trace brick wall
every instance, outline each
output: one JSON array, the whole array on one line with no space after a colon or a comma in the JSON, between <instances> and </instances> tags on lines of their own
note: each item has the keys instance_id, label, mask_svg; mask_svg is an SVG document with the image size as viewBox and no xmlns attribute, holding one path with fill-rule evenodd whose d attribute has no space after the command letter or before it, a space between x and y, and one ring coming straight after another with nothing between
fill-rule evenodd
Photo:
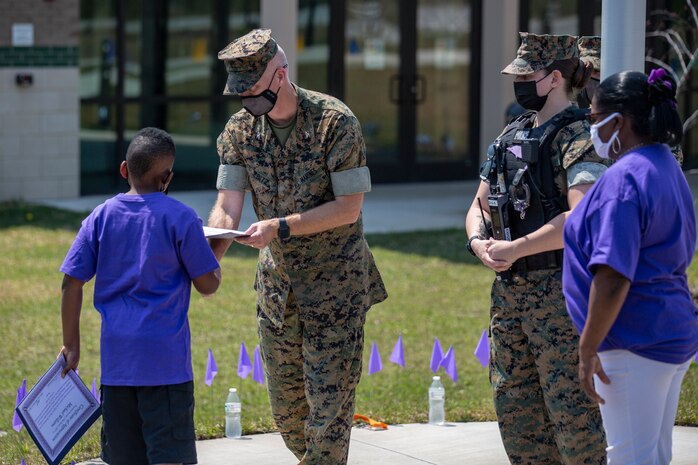
<instances>
[{"instance_id":1,"label":"brick wall","mask_svg":"<svg viewBox=\"0 0 698 465\"><path fill-rule=\"evenodd\" d=\"M79 0L0 0L0 111L0 201L12 199L31 200L35 199L75 197L79 195L79 80L78 57L79 29ZM31 23L34 27L34 45L29 47L13 47L11 43L13 23ZM33 82L30 86L18 86L15 81L18 74L31 75Z\"/></svg>"},{"instance_id":2,"label":"brick wall","mask_svg":"<svg viewBox=\"0 0 698 465\"><path fill-rule=\"evenodd\" d=\"M34 27L34 46L79 46L79 0L0 0L0 46L11 46L11 26L15 23L32 23Z\"/></svg>"}]
</instances>

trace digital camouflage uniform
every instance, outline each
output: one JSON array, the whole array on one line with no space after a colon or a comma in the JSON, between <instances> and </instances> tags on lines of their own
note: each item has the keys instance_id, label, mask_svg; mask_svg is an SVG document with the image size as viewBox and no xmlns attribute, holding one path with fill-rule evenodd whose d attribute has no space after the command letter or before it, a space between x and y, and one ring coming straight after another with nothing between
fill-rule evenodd
<instances>
[{"instance_id":1,"label":"digital camouflage uniform","mask_svg":"<svg viewBox=\"0 0 698 465\"><path fill-rule=\"evenodd\" d=\"M514 465L606 464L606 442L599 409L582 390L578 377L578 335L567 313L561 287L561 272L559 268L515 273L509 282L494 280L491 296L491 343L490 372L496 413L503 442L510 461ZM607 167L594 151L586 121L581 120L562 128L551 144L550 155L559 159L560 163L553 163L555 182L561 196L566 196L569 188L576 185L593 183ZM576 39L571 36L538 36L521 32L522 43L515 60L502 72L508 74L530 74L551 64L554 60L577 57Z\"/></svg>"},{"instance_id":2,"label":"digital camouflage uniform","mask_svg":"<svg viewBox=\"0 0 698 465\"><path fill-rule=\"evenodd\" d=\"M601 65L600 61L601 43L601 38L598 36L580 36L577 42L580 60L591 64L595 72L600 72Z\"/></svg>"},{"instance_id":3,"label":"digital camouflage uniform","mask_svg":"<svg viewBox=\"0 0 698 465\"><path fill-rule=\"evenodd\" d=\"M258 330L273 416L287 446L303 464L346 464L354 410L355 392L361 373L365 314L372 305L388 297L363 234L362 218L354 223L312 235L291 237L283 242L276 238L260 252L256 278ZM330 96L295 87L298 99L295 128L282 146L264 116L255 118L244 109L232 116L218 139L220 161L218 189L250 190L255 211L260 220L276 218L306 211L333 200L338 196L370 191L370 179L365 157L365 146L358 120L342 102ZM277 51L269 30L256 30L232 43L219 54L231 75L226 86L226 93L239 93L253 85L265 71L256 69L260 61L250 60L256 77L245 80L245 69L235 58L248 53L266 56Z\"/></svg>"},{"instance_id":4,"label":"digital camouflage uniform","mask_svg":"<svg viewBox=\"0 0 698 465\"><path fill-rule=\"evenodd\" d=\"M579 36L578 43L579 55L580 59L593 65L595 71L600 73L601 65L600 57L601 51L601 38L597 36ZM684 156L680 145L670 147L670 149L679 164L682 167Z\"/></svg>"}]
</instances>

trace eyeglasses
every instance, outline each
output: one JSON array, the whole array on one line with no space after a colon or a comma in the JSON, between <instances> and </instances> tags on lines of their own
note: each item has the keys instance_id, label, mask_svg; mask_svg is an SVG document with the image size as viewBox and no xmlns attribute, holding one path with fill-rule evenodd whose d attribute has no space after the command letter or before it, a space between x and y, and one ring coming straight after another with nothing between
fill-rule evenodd
<instances>
[{"instance_id":1,"label":"eyeglasses","mask_svg":"<svg viewBox=\"0 0 698 465\"><path fill-rule=\"evenodd\" d=\"M596 113L588 113L585 117L587 121L591 124L595 124L596 123L600 120L604 118L601 117L610 114L610 112L598 112Z\"/></svg>"}]
</instances>

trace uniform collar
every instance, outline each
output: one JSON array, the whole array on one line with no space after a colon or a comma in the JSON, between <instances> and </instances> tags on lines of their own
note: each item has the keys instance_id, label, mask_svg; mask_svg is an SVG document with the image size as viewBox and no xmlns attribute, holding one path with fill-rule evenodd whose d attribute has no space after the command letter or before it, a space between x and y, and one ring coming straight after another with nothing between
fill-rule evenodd
<instances>
[{"instance_id":1,"label":"uniform collar","mask_svg":"<svg viewBox=\"0 0 698 465\"><path fill-rule=\"evenodd\" d=\"M303 144L314 143L315 133L314 120L310 101L308 97L308 91L299 87L294 84L298 97L297 122L297 128L301 131L297 134L300 138Z\"/></svg>"},{"instance_id":2,"label":"uniform collar","mask_svg":"<svg viewBox=\"0 0 698 465\"><path fill-rule=\"evenodd\" d=\"M297 101L296 120L295 127L292 131L287 142L292 141L304 144L309 143L313 143L315 138L315 130L313 118L313 114L308 91L292 83L297 94ZM255 137L266 145L275 137L271 125L266 117L257 117L254 126Z\"/></svg>"}]
</instances>

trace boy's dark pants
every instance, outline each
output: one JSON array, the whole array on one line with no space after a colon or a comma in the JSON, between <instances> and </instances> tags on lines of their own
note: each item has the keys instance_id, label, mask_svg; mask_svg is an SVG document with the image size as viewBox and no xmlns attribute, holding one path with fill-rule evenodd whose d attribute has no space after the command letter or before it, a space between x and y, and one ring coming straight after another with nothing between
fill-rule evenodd
<instances>
[{"instance_id":1,"label":"boy's dark pants","mask_svg":"<svg viewBox=\"0 0 698 465\"><path fill-rule=\"evenodd\" d=\"M193 415L194 409L194 396L193 381L174 385L131 387L133 386L102 386L102 408L103 422L101 434L102 460L111 465L143 465L167 463L197 464Z\"/></svg>"}]
</instances>

